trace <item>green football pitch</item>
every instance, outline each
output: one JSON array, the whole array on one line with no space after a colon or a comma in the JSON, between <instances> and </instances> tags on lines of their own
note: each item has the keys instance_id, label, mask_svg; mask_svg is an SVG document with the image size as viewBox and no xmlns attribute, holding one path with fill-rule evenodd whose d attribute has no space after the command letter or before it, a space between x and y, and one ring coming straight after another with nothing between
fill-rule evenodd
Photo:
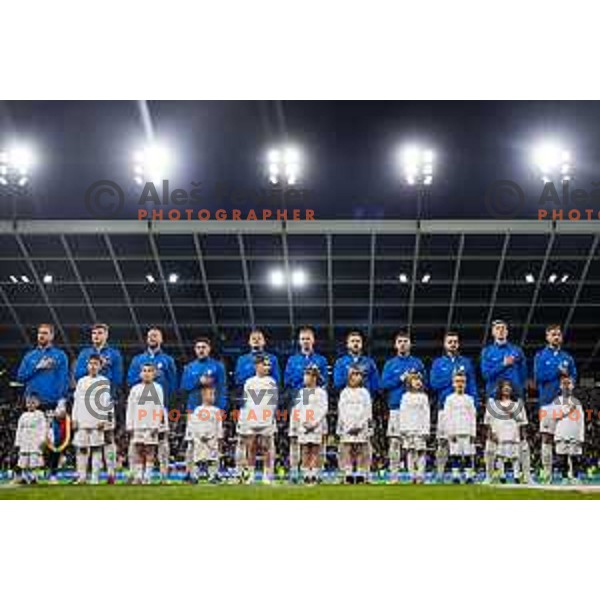
<instances>
[{"instance_id":1,"label":"green football pitch","mask_svg":"<svg viewBox=\"0 0 600 600\"><path fill-rule=\"evenodd\" d=\"M301 485L275 484L268 486L258 484L252 485L212 485L208 484L188 485L175 483L170 485L133 486L124 484L89 486L75 486L66 484L52 485L40 484L32 486L4 485L0 487L0 500L38 500L42 499L61 500L152 500L161 499L184 500L328 500L481 500L555 500L600 499L600 486L569 486L535 487L472 485L416 485L405 484L388 486L379 484L356 486L334 485L322 485L311 487Z\"/></svg>"}]
</instances>

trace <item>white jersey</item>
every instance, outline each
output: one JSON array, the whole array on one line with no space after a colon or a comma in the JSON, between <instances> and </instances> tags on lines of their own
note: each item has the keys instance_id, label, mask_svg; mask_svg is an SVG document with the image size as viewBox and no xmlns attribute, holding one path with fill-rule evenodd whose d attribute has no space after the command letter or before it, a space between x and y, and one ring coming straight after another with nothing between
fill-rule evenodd
<instances>
[{"instance_id":1,"label":"white jersey","mask_svg":"<svg viewBox=\"0 0 600 600\"><path fill-rule=\"evenodd\" d=\"M24 412L19 419L17 429L15 441L15 446L18 447L21 453L34 453L42 451L42 445L46 442L48 433L48 422L43 412L39 410Z\"/></svg>"},{"instance_id":2,"label":"white jersey","mask_svg":"<svg viewBox=\"0 0 600 600\"><path fill-rule=\"evenodd\" d=\"M275 415L278 405L278 399L277 394L278 390L276 381L272 377L268 376L261 377L257 376L253 376L246 381L244 385L244 404L240 413L240 423L243 429L248 428L253 428L272 427L274 424Z\"/></svg>"},{"instance_id":3,"label":"white jersey","mask_svg":"<svg viewBox=\"0 0 600 600\"><path fill-rule=\"evenodd\" d=\"M313 443L319 443L324 431L323 427L326 417L328 409L328 399L327 392L322 388L303 388L299 394L299 403L295 404L293 419L297 416L298 420L297 430L300 438L306 438L306 442L312 443L313 437L316 441Z\"/></svg>"},{"instance_id":4,"label":"white jersey","mask_svg":"<svg viewBox=\"0 0 600 600\"><path fill-rule=\"evenodd\" d=\"M428 396L422 392L405 392L402 397L399 412L399 430L401 435L420 435L425 436L430 434L430 408Z\"/></svg>"},{"instance_id":5,"label":"white jersey","mask_svg":"<svg viewBox=\"0 0 600 600\"><path fill-rule=\"evenodd\" d=\"M560 411L564 416L556 421L556 428L554 438L556 442L563 441L582 443L584 442L585 424L585 414L580 401L573 397L566 398L561 395L553 404L546 407L546 409L558 412Z\"/></svg>"},{"instance_id":6,"label":"white jersey","mask_svg":"<svg viewBox=\"0 0 600 600\"><path fill-rule=\"evenodd\" d=\"M444 421L445 431L448 437L459 436L468 436L475 437L476 433L476 412L474 399L469 394L459 394L453 393L446 398L444 409Z\"/></svg>"},{"instance_id":7,"label":"white jersey","mask_svg":"<svg viewBox=\"0 0 600 600\"><path fill-rule=\"evenodd\" d=\"M155 382L148 384L140 383L133 386L130 391L127 403L127 407L126 426L128 431L156 431L160 430L164 427L163 423L165 419L164 394L162 386Z\"/></svg>"},{"instance_id":8,"label":"white jersey","mask_svg":"<svg viewBox=\"0 0 600 600\"><path fill-rule=\"evenodd\" d=\"M368 390L364 387L356 388L345 387L341 393L338 408L338 435L344 436L349 435L353 436L357 435L363 437L367 435L369 423L372 417L372 404L370 395Z\"/></svg>"},{"instance_id":9,"label":"white jersey","mask_svg":"<svg viewBox=\"0 0 600 600\"><path fill-rule=\"evenodd\" d=\"M188 418L188 435L191 440L223 439L223 418L220 409L214 406L198 406L192 414Z\"/></svg>"},{"instance_id":10,"label":"white jersey","mask_svg":"<svg viewBox=\"0 0 600 600\"><path fill-rule=\"evenodd\" d=\"M93 377L86 375L78 380L74 395L74 400L72 414L72 418L76 423L78 429L97 429L99 424L108 422L108 414L112 409L112 402L110 396L110 382L106 377L100 375Z\"/></svg>"},{"instance_id":11,"label":"white jersey","mask_svg":"<svg viewBox=\"0 0 600 600\"><path fill-rule=\"evenodd\" d=\"M527 417L524 405L522 401L514 401L506 402L490 398L487 405L484 418L484 424L489 426L496 439L499 444L518 443L521 441L521 434L520 430L522 426L527 424Z\"/></svg>"}]
</instances>

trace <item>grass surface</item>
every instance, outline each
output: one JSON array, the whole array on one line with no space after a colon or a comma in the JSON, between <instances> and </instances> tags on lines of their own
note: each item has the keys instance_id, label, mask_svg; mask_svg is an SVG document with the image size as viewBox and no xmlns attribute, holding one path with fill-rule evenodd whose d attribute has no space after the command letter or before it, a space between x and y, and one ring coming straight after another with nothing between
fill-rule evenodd
<instances>
[{"instance_id":1,"label":"grass surface","mask_svg":"<svg viewBox=\"0 0 600 600\"><path fill-rule=\"evenodd\" d=\"M508 487L476 485L383 485L344 486L340 485L298 486L284 484L264 485L223 485L213 486L206 484L193 485L175 484L170 485L134 486L125 484L89 486L55 485L38 484L34 486L17 486L7 485L0 487L0 500L37 500L42 499L63 500L154 500L158 499L197 500L241 500L245 499L262 500L285 500L290 499L315 500L373 500L418 499L488 500L505 499L521 500L586 499L600 499L598 489L586 491L585 485L578 489L550 489L523 487Z\"/></svg>"}]
</instances>

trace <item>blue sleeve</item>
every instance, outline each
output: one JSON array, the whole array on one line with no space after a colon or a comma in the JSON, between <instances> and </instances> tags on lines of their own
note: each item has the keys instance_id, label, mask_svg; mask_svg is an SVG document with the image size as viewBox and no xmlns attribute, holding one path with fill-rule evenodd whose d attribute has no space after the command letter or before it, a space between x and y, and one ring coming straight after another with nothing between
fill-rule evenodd
<instances>
[{"instance_id":1,"label":"blue sleeve","mask_svg":"<svg viewBox=\"0 0 600 600\"><path fill-rule=\"evenodd\" d=\"M17 380L22 383L26 383L32 378L36 371L36 362L32 359L34 359L34 355L31 351L25 355L20 364L17 375Z\"/></svg>"},{"instance_id":2,"label":"blue sleeve","mask_svg":"<svg viewBox=\"0 0 600 600\"><path fill-rule=\"evenodd\" d=\"M243 354L242 356L241 356L237 359L235 368L234 373L234 381L236 386L241 386L243 385L242 376L242 364L245 359Z\"/></svg>"},{"instance_id":3,"label":"blue sleeve","mask_svg":"<svg viewBox=\"0 0 600 600\"><path fill-rule=\"evenodd\" d=\"M291 383L290 381L292 376L293 366L293 357L289 357L287 361L284 373L284 385L286 388L291 387Z\"/></svg>"},{"instance_id":4,"label":"blue sleeve","mask_svg":"<svg viewBox=\"0 0 600 600\"><path fill-rule=\"evenodd\" d=\"M523 387L523 393L525 392L525 388L527 380L527 363L525 355L522 349L520 349L519 352L521 358L519 368L519 372L521 380L521 383Z\"/></svg>"},{"instance_id":5,"label":"blue sleeve","mask_svg":"<svg viewBox=\"0 0 600 600\"><path fill-rule=\"evenodd\" d=\"M424 386L428 387L429 384L428 379L428 375L424 364L421 359L417 359L418 363L418 371L421 373Z\"/></svg>"},{"instance_id":6,"label":"blue sleeve","mask_svg":"<svg viewBox=\"0 0 600 600\"><path fill-rule=\"evenodd\" d=\"M229 404L228 400L227 387L227 375L223 363L219 361L218 363L217 376L217 407L223 410L227 410Z\"/></svg>"},{"instance_id":7,"label":"blue sleeve","mask_svg":"<svg viewBox=\"0 0 600 600\"><path fill-rule=\"evenodd\" d=\"M546 361L543 360L542 351L535 354L534 363L534 377L536 384L545 383L556 379L558 375L554 366L552 363L546 365Z\"/></svg>"},{"instance_id":8,"label":"blue sleeve","mask_svg":"<svg viewBox=\"0 0 600 600\"><path fill-rule=\"evenodd\" d=\"M385 390L390 390L399 387L400 383L398 379L393 376L393 370L391 361L387 361L384 365L381 381L381 388Z\"/></svg>"},{"instance_id":9,"label":"blue sleeve","mask_svg":"<svg viewBox=\"0 0 600 600\"><path fill-rule=\"evenodd\" d=\"M480 403L477 386L476 373L472 361L466 358L465 362L466 366L467 382L467 394L473 397L475 401L476 408L478 408Z\"/></svg>"},{"instance_id":10,"label":"blue sleeve","mask_svg":"<svg viewBox=\"0 0 600 600\"><path fill-rule=\"evenodd\" d=\"M69 368L67 355L61 351L58 355L57 359L57 363L58 375L60 388L60 398L66 398L69 390Z\"/></svg>"},{"instance_id":11,"label":"blue sleeve","mask_svg":"<svg viewBox=\"0 0 600 600\"><path fill-rule=\"evenodd\" d=\"M177 368L174 359L170 356L169 364L167 372L167 381L169 389L168 392L169 398L176 392L177 388Z\"/></svg>"},{"instance_id":12,"label":"blue sleeve","mask_svg":"<svg viewBox=\"0 0 600 600\"><path fill-rule=\"evenodd\" d=\"M129 367L127 379L127 383L130 388L140 382L140 373L141 369L139 364L140 360L139 356L135 356L132 360Z\"/></svg>"},{"instance_id":13,"label":"blue sleeve","mask_svg":"<svg viewBox=\"0 0 600 600\"><path fill-rule=\"evenodd\" d=\"M278 384L281 384L281 373L278 359L275 355L271 354L272 360L273 361L274 365L272 376Z\"/></svg>"},{"instance_id":14,"label":"blue sleeve","mask_svg":"<svg viewBox=\"0 0 600 600\"><path fill-rule=\"evenodd\" d=\"M124 366L122 354L119 350L115 349L113 355L113 378L112 383L114 387L118 387L122 386L124 378Z\"/></svg>"},{"instance_id":15,"label":"blue sleeve","mask_svg":"<svg viewBox=\"0 0 600 600\"><path fill-rule=\"evenodd\" d=\"M374 360L370 358L369 379L369 388L372 393L378 391L380 386L378 369L376 364Z\"/></svg>"},{"instance_id":16,"label":"blue sleeve","mask_svg":"<svg viewBox=\"0 0 600 600\"><path fill-rule=\"evenodd\" d=\"M569 373L572 378L573 378L574 382L575 383L576 383L578 374L576 364L573 357L569 355Z\"/></svg>"},{"instance_id":17,"label":"blue sleeve","mask_svg":"<svg viewBox=\"0 0 600 600\"><path fill-rule=\"evenodd\" d=\"M320 370L322 379L322 387L327 388L329 378L328 367L328 363L326 358L322 356L321 357L321 366Z\"/></svg>"},{"instance_id":18,"label":"blue sleeve","mask_svg":"<svg viewBox=\"0 0 600 600\"><path fill-rule=\"evenodd\" d=\"M87 369L86 352L82 350L77 357L74 369L74 373L73 373L75 381L79 380L79 379L87 374Z\"/></svg>"},{"instance_id":19,"label":"blue sleeve","mask_svg":"<svg viewBox=\"0 0 600 600\"><path fill-rule=\"evenodd\" d=\"M196 379L193 374L192 364L189 364L184 367L181 379L180 386L180 390L184 391L189 393L196 387L197 383Z\"/></svg>"},{"instance_id":20,"label":"blue sleeve","mask_svg":"<svg viewBox=\"0 0 600 600\"><path fill-rule=\"evenodd\" d=\"M341 360L342 359L338 359L334 366L334 374L333 372L334 380L334 387L338 389L343 389L346 385L347 381L346 380L346 370Z\"/></svg>"},{"instance_id":21,"label":"blue sleeve","mask_svg":"<svg viewBox=\"0 0 600 600\"><path fill-rule=\"evenodd\" d=\"M486 383L495 380L506 368L502 360L498 361L492 359L490 350L487 348L483 350L481 357L481 367L482 375Z\"/></svg>"},{"instance_id":22,"label":"blue sleeve","mask_svg":"<svg viewBox=\"0 0 600 600\"><path fill-rule=\"evenodd\" d=\"M437 392L441 391L447 384L446 380L442 376L442 371L440 367L441 363L439 358L433 361L430 373L430 387Z\"/></svg>"}]
</instances>

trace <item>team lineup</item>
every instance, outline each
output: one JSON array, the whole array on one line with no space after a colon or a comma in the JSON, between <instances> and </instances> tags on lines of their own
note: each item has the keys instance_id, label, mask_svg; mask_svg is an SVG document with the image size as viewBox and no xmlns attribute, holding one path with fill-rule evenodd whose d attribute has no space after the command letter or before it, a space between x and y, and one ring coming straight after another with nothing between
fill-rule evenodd
<instances>
[{"instance_id":1,"label":"team lineup","mask_svg":"<svg viewBox=\"0 0 600 600\"><path fill-rule=\"evenodd\" d=\"M396 355L386 361L380 374L376 362L365 353L365 338L360 331L350 331L345 338L346 352L330 367L327 359L315 351L315 330L303 326L298 333L298 351L288 358L282 373L277 356L267 350L264 332L256 328L248 336L249 351L237 359L230 384L224 363L212 356L212 341L200 336L194 344L195 359L186 364L180 377L175 360L164 351L162 330L153 327L147 331L146 350L132 359L126 372L120 350L108 344L109 327L103 323L91 326L91 345L82 349L72 367L65 352L53 345L54 328L50 323L37 326L37 346L23 357L16 377L23 386L24 411L19 420L14 443L19 452L15 482L54 481L63 464L62 455L71 443L75 451L75 484L98 483L103 473L110 485L117 480L118 455L116 433L119 426L127 431L127 480L133 483L168 482L171 469L169 431L179 419L185 419L185 481L196 482L202 473L211 482L272 483L275 478L278 436L287 438L285 457L278 453L289 481L316 484L322 480L328 440L335 435L337 464L336 481L347 483L369 483L373 476L374 402L385 400L387 483L405 480L424 484L430 461L433 481L476 482L477 431L484 431L485 482L505 481L509 473L515 482L532 482L531 446L527 428L529 422L539 427L540 483L552 481L555 466L564 478L579 479L585 431L584 406L572 395L578 377L575 362L564 349L560 324L546 327L546 345L533 356L533 376L538 399L534 410L527 410L528 367L524 351L510 342L508 324L499 320L492 323L493 342L482 348L477 372L472 360L460 354L460 333L448 330L443 337L443 350L427 371L422 360L412 354L410 333L400 330L393 340ZM234 442L232 475L223 475L224 441ZM175 409L172 401L177 393L185 395L185 410Z\"/></svg>"}]
</instances>

